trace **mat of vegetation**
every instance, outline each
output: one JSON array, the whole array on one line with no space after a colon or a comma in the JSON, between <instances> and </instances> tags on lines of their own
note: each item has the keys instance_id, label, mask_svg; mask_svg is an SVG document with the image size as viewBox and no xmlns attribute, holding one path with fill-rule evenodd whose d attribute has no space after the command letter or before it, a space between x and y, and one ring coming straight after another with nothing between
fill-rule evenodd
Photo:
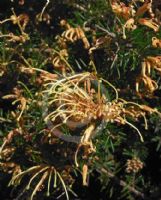
<instances>
[{"instance_id":1,"label":"mat of vegetation","mask_svg":"<svg viewBox=\"0 0 161 200\"><path fill-rule=\"evenodd\" d=\"M0 0L0 7L0 200L47 200L54 199L88 200L92 199L101 200L161 200L161 65L161 2L157 0L68 0Z\"/></svg>"}]
</instances>

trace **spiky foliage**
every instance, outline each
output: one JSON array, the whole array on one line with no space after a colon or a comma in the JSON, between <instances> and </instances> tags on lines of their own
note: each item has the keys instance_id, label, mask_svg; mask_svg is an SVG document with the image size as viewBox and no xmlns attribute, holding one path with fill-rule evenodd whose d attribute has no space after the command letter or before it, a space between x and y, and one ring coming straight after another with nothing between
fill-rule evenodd
<instances>
[{"instance_id":1,"label":"spiky foliage","mask_svg":"<svg viewBox=\"0 0 161 200\"><path fill-rule=\"evenodd\" d=\"M8 178L4 188L9 184L11 191L11 199L45 199L46 194L52 198L63 198L72 199L77 194L82 197L79 190L75 190L78 178L82 182L78 188L89 187L93 184L89 177L96 173L98 174L94 179L95 184L98 180L103 192L94 199L139 199L160 199L160 168L159 164L160 158L160 102L161 42L159 1L151 0L140 1L136 0L131 1L109 0L70 1L66 0L58 1L32 1L20 0L18 1L5 1L0 17L0 71L0 123L1 127L0 134L1 139L0 158L0 182Z\"/></svg>"}]
</instances>

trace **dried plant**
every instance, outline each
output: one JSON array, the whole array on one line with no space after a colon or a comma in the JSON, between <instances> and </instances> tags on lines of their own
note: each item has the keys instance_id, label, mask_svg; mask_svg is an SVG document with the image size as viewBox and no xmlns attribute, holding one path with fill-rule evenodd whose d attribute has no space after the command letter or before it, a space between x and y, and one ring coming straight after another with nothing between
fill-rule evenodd
<instances>
[{"instance_id":1,"label":"dried plant","mask_svg":"<svg viewBox=\"0 0 161 200\"><path fill-rule=\"evenodd\" d=\"M10 94L3 96L3 99L15 99L12 104L14 105L15 104L18 102L20 102L20 105L17 107L19 107L21 111L19 115L16 117L17 121L20 121L20 119L27 106L27 100L24 96L23 98L22 91L17 88L14 88L13 93L14 91L14 94Z\"/></svg>"},{"instance_id":2,"label":"dried plant","mask_svg":"<svg viewBox=\"0 0 161 200\"><path fill-rule=\"evenodd\" d=\"M90 45L86 36L85 35L85 34L82 28L80 27L78 27L74 28L69 25L65 20L61 20L60 25L61 23L61 26L66 28L67 30L62 33L62 37L66 43L67 41L71 42L74 42L78 40L82 40L82 41L84 44L84 48L89 49Z\"/></svg>"},{"instance_id":3,"label":"dried plant","mask_svg":"<svg viewBox=\"0 0 161 200\"><path fill-rule=\"evenodd\" d=\"M116 0L112 0L111 3L111 4L113 11L117 16L122 17L126 20L127 20L131 17L130 16L134 15L136 11L134 9L132 5L128 6L127 6L122 2Z\"/></svg>"},{"instance_id":4,"label":"dried plant","mask_svg":"<svg viewBox=\"0 0 161 200\"><path fill-rule=\"evenodd\" d=\"M70 128L89 125L86 132L85 130L80 142L86 144L90 142L95 129L96 123L98 120L103 121L110 123L127 124L133 127L139 134L142 141L143 139L139 131L136 127L126 120L126 118L129 114L135 121L139 117L144 115L143 110L141 112L141 107L138 105L133 106L133 113L130 109L129 105L125 100L118 99L116 91L116 99L110 101L101 91L101 80L98 80L97 77L92 74L88 73L82 73L56 80L51 81L44 86L49 88L45 91L49 96L49 102L50 110L54 107L54 111L48 114L45 119L46 121L50 120L53 122L53 126L52 131L56 128L60 127L62 124L66 124ZM60 123L56 124L54 123L59 121ZM93 86L96 85L96 88Z\"/></svg>"},{"instance_id":5,"label":"dried plant","mask_svg":"<svg viewBox=\"0 0 161 200\"><path fill-rule=\"evenodd\" d=\"M10 21L14 24L18 25L21 35L16 35L12 33L6 34L2 34L1 32L0 37L3 38L1 37L9 38L8 41L11 42L9 41L16 42L21 42L21 43L25 42L30 39L28 34L25 32L24 32L26 27L29 22L29 16L26 14L20 14L18 17L16 14L14 10L15 9L12 9L13 15L9 16L11 17L2 21L0 21L0 24L6 23L6 22Z\"/></svg>"},{"instance_id":6,"label":"dried plant","mask_svg":"<svg viewBox=\"0 0 161 200\"><path fill-rule=\"evenodd\" d=\"M136 1L131 1L128 5L128 6L126 5L122 2L116 0L112 0L114 1L111 1L111 6L114 13L119 17L124 19L125 21L124 25L122 26L123 32L123 38L126 39L125 29L129 30L133 30L136 29L138 23L139 24L144 25L148 27L153 29L156 32L158 32L160 27L158 20L156 20L155 15L153 12L152 5L152 0L143 2L143 5L138 8L139 9L135 8L136 4ZM150 16L149 18L142 18L143 15L148 12Z\"/></svg>"},{"instance_id":7,"label":"dried plant","mask_svg":"<svg viewBox=\"0 0 161 200\"><path fill-rule=\"evenodd\" d=\"M124 190L128 195L128 199L147 199L145 191L159 191L159 187L153 185L153 180L147 160L151 159L151 151L148 146L156 146L155 155L160 154L160 100L160 84L161 62L160 49L161 45L160 32L160 20L159 1L153 0L140 0L124 1L118 0L80 1L80 2L64 0L60 2L46 0L44 5L39 2L21 0L14 2L14 0L10 2L13 8L1 14L0 29L0 59L1 63L0 70L0 168L2 173L0 179L3 180L3 175L12 176L9 186L17 186L11 198L19 199L29 195L32 200L40 190L43 195L47 190L47 196L51 195L55 200L55 195L59 195L63 187L64 191L57 199L65 194L68 200L70 196L68 192L73 194L72 185L77 178L75 172L82 174L81 182L84 186L88 186L90 173L98 171L101 186L106 187L109 199L113 190L116 198L122 199L120 192L116 185L123 187L123 199L125 199ZM141 170L145 165L149 171L147 176ZM125 171L121 168L127 160ZM133 88L136 80L136 90ZM150 180L146 184L145 180ZM109 187L105 186L109 183Z\"/></svg>"},{"instance_id":8,"label":"dried plant","mask_svg":"<svg viewBox=\"0 0 161 200\"><path fill-rule=\"evenodd\" d=\"M62 177L58 171L56 170L54 166L44 165L37 165L39 166L35 166L28 168L28 169L17 174L13 176L9 184L9 186L12 185L16 186L19 185L22 179L25 175L31 174L32 176L29 181L26 187L26 190L29 190L31 186L32 182L34 182L34 181L37 177L41 176L40 179L34 188L34 189L31 195L30 199L32 200L34 197L36 193L36 192L40 191L42 187L46 180L47 182L47 196L51 195L50 194L51 186L51 182L53 178L54 184L54 188L58 187L57 186L57 178L60 181L65 191L66 196L67 200L69 200L69 198L66 184L64 182Z\"/></svg>"},{"instance_id":9,"label":"dried plant","mask_svg":"<svg viewBox=\"0 0 161 200\"><path fill-rule=\"evenodd\" d=\"M63 73L61 74L66 74L67 71L71 71L71 68L69 68L69 65L66 60L68 59L68 54L67 49L63 49L58 52L56 50L55 53L53 57L52 63L55 69L57 69Z\"/></svg>"},{"instance_id":10,"label":"dried plant","mask_svg":"<svg viewBox=\"0 0 161 200\"><path fill-rule=\"evenodd\" d=\"M20 173L21 173L21 169L19 165L13 162L0 162L0 168L6 172L10 174L14 174L12 175L15 176Z\"/></svg>"},{"instance_id":11,"label":"dried plant","mask_svg":"<svg viewBox=\"0 0 161 200\"><path fill-rule=\"evenodd\" d=\"M43 16L42 13L40 13L36 15L36 19L35 20L36 24L38 24L42 22L44 22L48 25L51 24L51 16L47 13L43 13Z\"/></svg>"},{"instance_id":12,"label":"dried plant","mask_svg":"<svg viewBox=\"0 0 161 200\"><path fill-rule=\"evenodd\" d=\"M153 37L152 40L152 46L156 48L161 48L161 39L159 39L155 37Z\"/></svg>"},{"instance_id":13,"label":"dried plant","mask_svg":"<svg viewBox=\"0 0 161 200\"><path fill-rule=\"evenodd\" d=\"M146 57L142 63L142 67L141 74L137 79L136 82L136 91L139 92L139 87L141 83L143 83L145 88L145 92L146 91L151 94L158 88L158 83L157 85L156 81L152 80L150 77L152 69L154 69L158 72L160 73L161 71L161 58L160 56L152 57L154 56L149 56L147 57Z\"/></svg>"}]
</instances>

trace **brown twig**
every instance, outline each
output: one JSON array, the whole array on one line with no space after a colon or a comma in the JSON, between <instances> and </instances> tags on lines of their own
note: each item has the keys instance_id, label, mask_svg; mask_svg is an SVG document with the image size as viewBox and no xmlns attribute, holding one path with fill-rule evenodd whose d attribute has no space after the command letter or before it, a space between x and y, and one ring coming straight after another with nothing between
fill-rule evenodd
<instances>
[{"instance_id":1,"label":"brown twig","mask_svg":"<svg viewBox=\"0 0 161 200\"><path fill-rule=\"evenodd\" d=\"M100 172L105 174L109 177L115 181L113 182L115 182L120 185L120 186L125 187L131 192L135 194L136 196L140 197L145 200L146 200L150 199L146 197L145 194L144 194L133 187L128 185L125 181L121 180L117 177L111 172L105 169L106 168L101 168Z\"/></svg>"}]
</instances>

